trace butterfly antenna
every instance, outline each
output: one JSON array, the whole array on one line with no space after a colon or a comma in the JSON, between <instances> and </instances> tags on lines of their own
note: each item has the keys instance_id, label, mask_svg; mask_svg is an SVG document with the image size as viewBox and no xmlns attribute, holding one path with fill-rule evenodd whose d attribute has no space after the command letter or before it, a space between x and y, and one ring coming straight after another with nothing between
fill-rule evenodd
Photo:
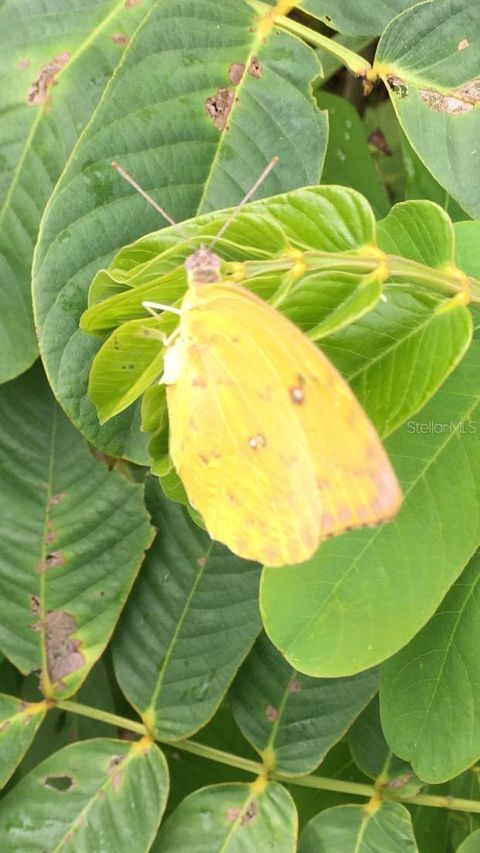
<instances>
[{"instance_id":1,"label":"butterfly antenna","mask_svg":"<svg viewBox=\"0 0 480 853\"><path fill-rule=\"evenodd\" d=\"M208 247L209 251L221 237L243 207L252 197L268 175L279 162L279 156L274 156L262 172L253 185L233 211L209 245Z\"/></svg>"},{"instance_id":2,"label":"butterfly antenna","mask_svg":"<svg viewBox=\"0 0 480 853\"><path fill-rule=\"evenodd\" d=\"M188 235L184 233L179 225L136 181L120 164L115 161L112 163L112 167L152 206L156 209L169 224L176 228L184 239L188 239Z\"/></svg>"}]
</instances>

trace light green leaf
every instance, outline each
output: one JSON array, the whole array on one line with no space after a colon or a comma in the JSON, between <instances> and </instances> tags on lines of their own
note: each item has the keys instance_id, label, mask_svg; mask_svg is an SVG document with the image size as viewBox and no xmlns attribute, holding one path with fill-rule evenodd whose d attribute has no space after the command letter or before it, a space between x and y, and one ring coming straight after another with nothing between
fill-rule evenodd
<instances>
[{"instance_id":1,"label":"light green leaf","mask_svg":"<svg viewBox=\"0 0 480 853\"><path fill-rule=\"evenodd\" d=\"M39 365L35 365L30 371L0 388L0 405L3 419L0 446L3 477L0 505L2 552L0 559L0 644L5 654L25 673L40 669L42 687L47 694L63 698L76 692L107 643L152 535L143 501L143 487L132 483L97 460L54 401Z\"/></svg>"},{"instance_id":2,"label":"light green leaf","mask_svg":"<svg viewBox=\"0 0 480 853\"><path fill-rule=\"evenodd\" d=\"M374 67L387 83L396 113L411 144L434 177L473 218L478 217L480 210L480 150L477 143L480 132L480 83L478 61L478 52L480 44L480 6L460 0L436 0L418 4L397 17L390 23L379 42Z\"/></svg>"},{"instance_id":3,"label":"light green leaf","mask_svg":"<svg viewBox=\"0 0 480 853\"><path fill-rule=\"evenodd\" d=\"M401 12L414 4L415 0L370 0L366 3L360 4L354 0L301 0L300 7L310 14L320 18L332 28L341 32L358 35L379 35L384 29L390 20Z\"/></svg>"},{"instance_id":4,"label":"light green leaf","mask_svg":"<svg viewBox=\"0 0 480 853\"><path fill-rule=\"evenodd\" d=\"M324 542L311 560L298 566L263 570L261 585L261 611L267 634L294 668L313 676L340 676L358 672L388 658L406 644L429 619L480 543L480 436L470 428L480 420L479 344L475 341L461 364L420 414L390 437L385 445L404 490L404 504L395 520L372 530L354 531ZM452 523L462 507L462 536L458 537Z\"/></svg>"},{"instance_id":5,"label":"light green leaf","mask_svg":"<svg viewBox=\"0 0 480 853\"><path fill-rule=\"evenodd\" d=\"M419 790L421 784L413 772L411 766L392 753L385 739L381 725L378 696L375 696L355 722L349 732L348 740L353 759L359 768L367 775L376 780L377 788L387 791L393 791L396 797L401 796L411 796Z\"/></svg>"},{"instance_id":6,"label":"light green leaf","mask_svg":"<svg viewBox=\"0 0 480 853\"><path fill-rule=\"evenodd\" d=\"M202 853L246 853L250 851L266 851L270 849L278 853L295 853L298 821L294 803L289 793L279 783L267 782L263 787L245 784L227 784L205 787L188 796L177 808L164 825L152 849L152 853Z\"/></svg>"},{"instance_id":7,"label":"light green leaf","mask_svg":"<svg viewBox=\"0 0 480 853\"><path fill-rule=\"evenodd\" d=\"M242 0L220 6L216 0L165 0L157 5L124 51L124 60L106 90L101 103L72 156L45 213L36 254L34 296L42 352L53 389L74 422L99 447L142 463L147 460L146 437L138 434L138 413L127 412L101 430L87 392L87 376L98 342L78 331L79 318L86 306L87 290L93 275L108 263L114 252L126 243L159 226L159 215L111 169L112 160L120 161L178 222L198 213L238 203L274 154L281 160L259 191L267 195L319 180L326 142L326 117L316 109L310 83L320 72L319 63L311 49L287 33L259 33L257 14ZM234 101L225 126L211 117L219 91L228 89ZM236 86L231 66L247 65L247 71ZM251 67L252 54L260 65Z\"/></svg>"},{"instance_id":8,"label":"light green leaf","mask_svg":"<svg viewBox=\"0 0 480 853\"><path fill-rule=\"evenodd\" d=\"M457 849L455 853L477 853L480 848L480 830L476 830L476 831L467 837Z\"/></svg>"},{"instance_id":9,"label":"light green leaf","mask_svg":"<svg viewBox=\"0 0 480 853\"><path fill-rule=\"evenodd\" d=\"M6 694L0 694L0 789L4 786L14 771L28 749L47 712L47 705L45 701L34 703L27 703Z\"/></svg>"},{"instance_id":10,"label":"light green leaf","mask_svg":"<svg viewBox=\"0 0 480 853\"><path fill-rule=\"evenodd\" d=\"M232 710L236 721L245 736L260 754L266 766L281 773L304 774L311 772L320 762L328 751L342 736L377 688L377 673L373 670L352 678L334 679L313 679L293 671L263 633L256 643L234 682L231 691Z\"/></svg>"},{"instance_id":11,"label":"light green leaf","mask_svg":"<svg viewBox=\"0 0 480 853\"><path fill-rule=\"evenodd\" d=\"M377 809L353 805L339 806L323 811L309 822L300 839L299 853L351 853L418 853L409 812L400 803L382 803Z\"/></svg>"},{"instance_id":12,"label":"light green leaf","mask_svg":"<svg viewBox=\"0 0 480 853\"><path fill-rule=\"evenodd\" d=\"M103 422L116 413L126 408L156 380L160 377L163 371L163 356L165 348L159 321L151 316L138 320L132 320L123 324L107 340L98 353L93 363L90 379L90 396L95 404L100 422Z\"/></svg>"},{"instance_id":13,"label":"light green leaf","mask_svg":"<svg viewBox=\"0 0 480 853\"><path fill-rule=\"evenodd\" d=\"M74 0L62 6L60 15L58 0L44 0L40 9L37 0L11 0L0 10L0 74L2 78L0 121L0 264L2 284L0 295L0 382L10 379L31 365L38 353L33 321L30 291L32 258L42 211L77 139L97 103L110 76L122 57L123 47L115 38L119 31L127 41L153 4L153 0L144 0L143 5L129 7L119 0ZM51 67L52 82L45 92L40 88L35 98L35 82L46 65Z\"/></svg>"},{"instance_id":14,"label":"light green leaf","mask_svg":"<svg viewBox=\"0 0 480 853\"><path fill-rule=\"evenodd\" d=\"M480 640L480 555L477 554L451 589L434 616L420 633L383 667L381 684L382 719L387 740L396 753L410 762L419 776L429 782L438 783L454 777L474 763L480 756L480 664L477 651Z\"/></svg>"},{"instance_id":15,"label":"light green leaf","mask_svg":"<svg viewBox=\"0 0 480 853\"><path fill-rule=\"evenodd\" d=\"M454 223L454 228L456 244L456 256L457 264L469 275L480 281L480 222L470 222L466 221Z\"/></svg>"},{"instance_id":16,"label":"light green leaf","mask_svg":"<svg viewBox=\"0 0 480 853\"><path fill-rule=\"evenodd\" d=\"M362 193L368 199L377 218L385 216L388 212L390 206L387 194L383 186L369 150L365 128L355 107L347 100L327 92L317 91L316 98L319 109L328 110L329 124L329 137L322 177L322 184L338 184L352 188Z\"/></svg>"},{"instance_id":17,"label":"light green leaf","mask_svg":"<svg viewBox=\"0 0 480 853\"><path fill-rule=\"evenodd\" d=\"M215 543L189 519L184 509L163 497L155 478L148 480L148 504L159 533L143 567L141 575L130 597L115 637L114 654L115 669L120 686L128 699L158 738L172 740L188 736L203 726L216 710L240 664L250 649L259 631L258 598L259 566L236 558L222 545Z\"/></svg>"},{"instance_id":18,"label":"light green leaf","mask_svg":"<svg viewBox=\"0 0 480 853\"><path fill-rule=\"evenodd\" d=\"M386 253L399 255L430 267L441 269L445 265L453 262L454 252L454 232L452 223L449 217L441 207L430 201L412 200L395 205L386 218L377 225L378 244Z\"/></svg>"},{"instance_id":19,"label":"light green leaf","mask_svg":"<svg viewBox=\"0 0 480 853\"><path fill-rule=\"evenodd\" d=\"M165 759L157 746L146 738L133 743L117 740L101 738L66 746L33 769L0 803L0 848L7 853L18 851L46 851L54 853L69 849L73 851L132 851L143 853L149 850L164 810L168 791L168 772Z\"/></svg>"},{"instance_id":20,"label":"light green leaf","mask_svg":"<svg viewBox=\"0 0 480 853\"><path fill-rule=\"evenodd\" d=\"M387 435L412 416L426 403L461 359L470 344L472 333L472 319L467 309L460 304L447 311L442 310L437 301L425 293L417 293L392 285L386 285L384 293L386 301L380 301L373 311L321 342L321 348L346 377L359 400L381 435Z\"/></svg>"}]
</instances>

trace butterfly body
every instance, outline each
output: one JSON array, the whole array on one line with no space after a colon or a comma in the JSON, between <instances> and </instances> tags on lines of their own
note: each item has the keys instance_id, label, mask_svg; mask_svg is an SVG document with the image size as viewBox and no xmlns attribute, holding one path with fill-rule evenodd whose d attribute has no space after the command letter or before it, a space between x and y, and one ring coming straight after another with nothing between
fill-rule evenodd
<instances>
[{"instance_id":1,"label":"butterfly body","mask_svg":"<svg viewBox=\"0 0 480 853\"><path fill-rule=\"evenodd\" d=\"M345 381L317 347L294 324L246 288L222 280L219 256L202 247L186 261L189 287L182 303L179 330L165 355L165 381L170 425L170 454L191 502L201 514L210 535L241 556L273 566L302 562L312 556L321 540L352 527L374 524L392 517L401 503L401 494L395 476L377 434Z\"/></svg>"}]
</instances>

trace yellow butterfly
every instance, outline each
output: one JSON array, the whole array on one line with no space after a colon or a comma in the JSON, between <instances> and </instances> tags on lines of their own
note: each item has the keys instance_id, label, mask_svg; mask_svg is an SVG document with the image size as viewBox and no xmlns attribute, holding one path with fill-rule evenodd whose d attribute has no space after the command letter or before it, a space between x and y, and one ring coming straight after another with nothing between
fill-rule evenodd
<instances>
[{"instance_id":1,"label":"yellow butterfly","mask_svg":"<svg viewBox=\"0 0 480 853\"><path fill-rule=\"evenodd\" d=\"M313 555L322 539L355 527L377 524L394 516L403 500L397 480L378 435L346 382L322 353L291 321L241 285L222 280L220 258L207 248L199 248L186 261L188 288L179 311L181 321L165 353L164 368L170 435L169 453L190 501L203 517L208 533L238 555L271 566L300 563ZM169 308L155 303L143 303L150 308Z\"/></svg>"}]
</instances>

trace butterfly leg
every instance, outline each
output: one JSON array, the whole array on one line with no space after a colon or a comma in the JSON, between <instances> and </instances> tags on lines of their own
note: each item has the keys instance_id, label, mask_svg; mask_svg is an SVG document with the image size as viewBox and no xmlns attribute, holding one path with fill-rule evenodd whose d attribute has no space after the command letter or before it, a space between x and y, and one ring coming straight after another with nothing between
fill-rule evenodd
<instances>
[{"instance_id":1,"label":"butterfly leg","mask_svg":"<svg viewBox=\"0 0 480 853\"><path fill-rule=\"evenodd\" d=\"M164 311L176 314L180 316L181 314L181 310L173 306L151 301L143 301L142 304L152 316L157 317L159 316L158 311Z\"/></svg>"}]
</instances>

